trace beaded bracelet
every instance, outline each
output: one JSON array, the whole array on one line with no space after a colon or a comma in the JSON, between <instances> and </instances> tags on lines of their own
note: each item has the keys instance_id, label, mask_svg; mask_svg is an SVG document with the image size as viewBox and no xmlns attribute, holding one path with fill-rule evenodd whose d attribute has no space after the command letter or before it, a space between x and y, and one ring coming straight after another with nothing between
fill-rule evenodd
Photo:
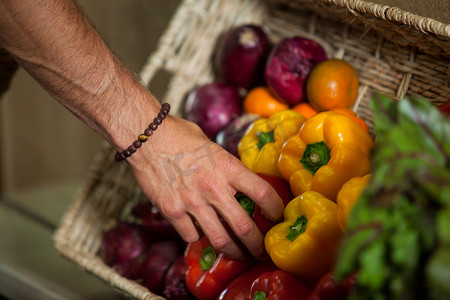
<instances>
[{"instance_id":1,"label":"beaded bracelet","mask_svg":"<svg viewBox=\"0 0 450 300\"><path fill-rule=\"evenodd\" d=\"M169 113L170 109L170 104L164 103L161 108L157 116L149 126L144 132L144 133L139 135L136 141L125 150L122 152L117 152L115 156L115 160L118 161L126 160L129 157L134 153L142 146L142 143L145 143L162 122L166 117Z\"/></svg>"}]
</instances>

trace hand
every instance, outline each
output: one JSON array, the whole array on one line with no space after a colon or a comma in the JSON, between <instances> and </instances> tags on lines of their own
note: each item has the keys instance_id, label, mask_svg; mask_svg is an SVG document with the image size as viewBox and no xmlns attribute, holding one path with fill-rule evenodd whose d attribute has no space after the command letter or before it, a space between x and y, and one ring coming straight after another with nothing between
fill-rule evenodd
<instances>
[{"instance_id":1,"label":"hand","mask_svg":"<svg viewBox=\"0 0 450 300\"><path fill-rule=\"evenodd\" d=\"M206 137L198 126L192 123L169 115L145 145L138 150L128 161L140 186L152 202L172 224L186 242L194 242L202 236L197 229L197 225L208 238L215 249L223 252L231 258L243 258L244 251L227 231L220 219L223 218L229 225L234 233L254 256L259 259L264 258L265 254L263 243L264 238L250 217L233 196L239 191L247 195L260 206L271 220L278 220L282 215L284 207L282 201L270 184L246 168L239 160Z\"/></svg>"}]
</instances>

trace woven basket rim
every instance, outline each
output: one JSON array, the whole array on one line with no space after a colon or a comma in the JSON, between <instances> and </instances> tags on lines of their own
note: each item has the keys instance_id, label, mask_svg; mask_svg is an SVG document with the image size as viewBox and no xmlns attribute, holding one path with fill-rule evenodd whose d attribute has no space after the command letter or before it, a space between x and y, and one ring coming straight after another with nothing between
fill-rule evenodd
<instances>
[{"instance_id":1,"label":"woven basket rim","mask_svg":"<svg viewBox=\"0 0 450 300\"><path fill-rule=\"evenodd\" d=\"M397 7L373 3L365 0L321 0L321 2L335 5L346 9L353 14L361 13L372 15L380 19L399 23L413 27L423 32L432 33L439 36L450 38L450 25L429 17L424 17Z\"/></svg>"}]
</instances>

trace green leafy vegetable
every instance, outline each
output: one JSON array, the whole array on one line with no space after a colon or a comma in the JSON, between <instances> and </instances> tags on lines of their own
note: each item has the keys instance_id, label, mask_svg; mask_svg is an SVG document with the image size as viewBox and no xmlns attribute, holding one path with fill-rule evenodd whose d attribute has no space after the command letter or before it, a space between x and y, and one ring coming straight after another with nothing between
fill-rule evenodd
<instances>
[{"instance_id":1,"label":"green leafy vegetable","mask_svg":"<svg viewBox=\"0 0 450 300\"><path fill-rule=\"evenodd\" d=\"M341 280L356 270L359 275L351 299L450 299L450 121L427 100L419 97L401 100L397 102L386 96L376 95L371 102L373 108L376 134L376 146L373 153L371 181L352 211L347 232L341 245L336 268L336 278Z\"/></svg>"}]
</instances>

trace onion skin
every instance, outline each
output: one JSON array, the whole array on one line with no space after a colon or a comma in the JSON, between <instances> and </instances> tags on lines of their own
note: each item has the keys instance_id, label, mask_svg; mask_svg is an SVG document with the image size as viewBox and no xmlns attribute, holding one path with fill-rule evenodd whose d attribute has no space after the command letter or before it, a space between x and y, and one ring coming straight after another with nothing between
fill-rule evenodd
<instances>
[{"instance_id":1,"label":"onion skin","mask_svg":"<svg viewBox=\"0 0 450 300\"><path fill-rule=\"evenodd\" d=\"M133 207L132 212L133 215L140 219L140 223L142 227L152 233L157 237L161 239L165 239L170 238L182 240L178 233L173 226L159 211L150 201L144 203L140 203Z\"/></svg>"},{"instance_id":2,"label":"onion skin","mask_svg":"<svg viewBox=\"0 0 450 300\"><path fill-rule=\"evenodd\" d=\"M133 270L133 278L137 278L139 280L140 284L146 287L155 294L161 295L165 288L165 281L166 273L174 262L183 254L185 247L183 244L173 240L167 240L161 241L152 244L148 247L147 251L134 261Z\"/></svg>"},{"instance_id":3,"label":"onion skin","mask_svg":"<svg viewBox=\"0 0 450 300\"><path fill-rule=\"evenodd\" d=\"M324 48L316 42L306 38L297 37L283 39L273 50L269 57L264 74L267 85L278 98L290 105L294 105L306 101L306 80L313 67L320 62L328 58Z\"/></svg>"},{"instance_id":4,"label":"onion skin","mask_svg":"<svg viewBox=\"0 0 450 300\"><path fill-rule=\"evenodd\" d=\"M249 126L256 120L261 117L253 114L243 114L231 122L222 130L217 134L216 139L216 143L221 146L230 153L239 158L238 152L237 150L239 142Z\"/></svg>"},{"instance_id":5,"label":"onion skin","mask_svg":"<svg viewBox=\"0 0 450 300\"><path fill-rule=\"evenodd\" d=\"M231 121L242 113L241 102L241 98L236 88L224 83L216 82L211 82L197 87L189 93L185 105L185 109L186 119L197 124L210 139L214 139L217 133L228 125Z\"/></svg>"},{"instance_id":6,"label":"onion skin","mask_svg":"<svg viewBox=\"0 0 450 300\"><path fill-rule=\"evenodd\" d=\"M119 222L115 227L105 232L102 239L102 250L101 254L103 259L106 264L116 269L118 273L128 278L132 278L132 265L134 260L136 259L146 251L153 239L152 235L150 234L140 226L134 224L123 222Z\"/></svg>"},{"instance_id":7,"label":"onion skin","mask_svg":"<svg viewBox=\"0 0 450 300\"><path fill-rule=\"evenodd\" d=\"M193 299L193 297L188 290L186 286L185 280L186 274L188 268L185 260L184 255L178 258L172 265L167 272L165 279L165 288L163 293L165 297L169 300L182 300Z\"/></svg>"},{"instance_id":8,"label":"onion skin","mask_svg":"<svg viewBox=\"0 0 450 300\"><path fill-rule=\"evenodd\" d=\"M245 24L230 29L219 43L215 58L215 65L218 72L225 82L237 88L248 90L253 87L264 82L264 78L263 74L266 61L271 48L271 44L268 37L264 31L260 26L252 24Z\"/></svg>"}]
</instances>

